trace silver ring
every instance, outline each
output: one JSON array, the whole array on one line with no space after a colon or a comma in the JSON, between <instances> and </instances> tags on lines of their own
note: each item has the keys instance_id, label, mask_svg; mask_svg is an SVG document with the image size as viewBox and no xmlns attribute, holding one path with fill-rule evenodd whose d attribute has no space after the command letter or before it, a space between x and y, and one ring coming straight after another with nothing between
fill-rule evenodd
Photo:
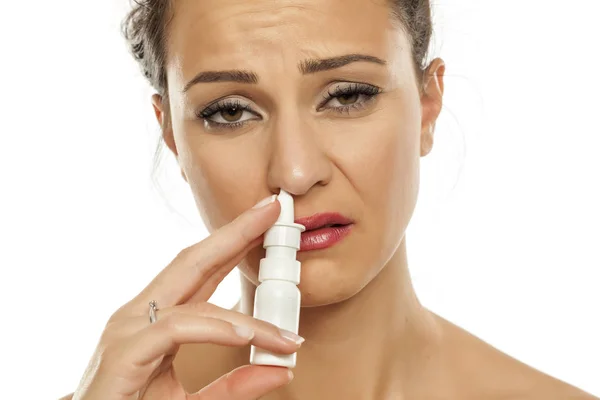
<instances>
[{"instance_id":1,"label":"silver ring","mask_svg":"<svg viewBox=\"0 0 600 400\"><path fill-rule=\"evenodd\" d=\"M150 308L149 309L149 316L150 322L151 324L156 322L157 318L156 313L158 310L157 304L155 300L151 300L149 304Z\"/></svg>"}]
</instances>

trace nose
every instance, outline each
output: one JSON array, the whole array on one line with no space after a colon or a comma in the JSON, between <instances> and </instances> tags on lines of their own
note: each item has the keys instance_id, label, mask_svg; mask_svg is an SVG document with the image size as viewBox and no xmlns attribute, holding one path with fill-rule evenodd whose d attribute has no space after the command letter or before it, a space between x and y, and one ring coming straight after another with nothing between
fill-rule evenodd
<instances>
[{"instance_id":1,"label":"nose","mask_svg":"<svg viewBox=\"0 0 600 400\"><path fill-rule=\"evenodd\" d=\"M270 153L267 179L270 190L277 194L278 189L283 189L289 193L298 196L304 195L315 186L324 186L330 182L332 174L332 164L323 147L323 141L319 139L316 129L308 123L303 121L297 113L287 113L287 115L273 120L273 125L270 138Z\"/></svg>"}]
</instances>

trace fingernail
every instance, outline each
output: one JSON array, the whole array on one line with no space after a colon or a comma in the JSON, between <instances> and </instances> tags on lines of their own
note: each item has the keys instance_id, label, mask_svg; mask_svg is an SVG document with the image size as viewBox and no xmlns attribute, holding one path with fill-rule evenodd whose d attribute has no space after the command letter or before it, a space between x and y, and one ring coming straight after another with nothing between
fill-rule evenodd
<instances>
[{"instance_id":1,"label":"fingernail","mask_svg":"<svg viewBox=\"0 0 600 400\"><path fill-rule=\"evenodd\" d=\"M287 340L291 341L298 345L303 343L305 340L304 338L290 331L284 329L280 329L280 335Z\"/></svg>"},{"instance_id":2,"label":"fingernail","mask_svg":"<svg viewBox=\"0 0 600 400\"><path fill-rule=\"evenodd\" d=\"M288 369L288 376L290 382L294 377L294 375L292 371Z\"/></svg>"},{"instance_id":3,"label":"fingernail","mask_svg":"<svg viewBox=\"0 0 600 400\"><path fill-rule=\"evenodd\" d=\"M254 330L248 327L244 326L242 326L234 325L233 327L237 335L247 340L249 340L253 338L255 334Z\"/></svg>"},{"instance_id":4,"label":"fingernail","mask_svg":"<svg viewBox=\"0 0 600 400\"><path fill-rule=\"evenodd\" d=\"M274 202L276 198L277 195L272 195L264 199L259 202L253 207L251 208L256 209L257 209L265 206Z\"/></svg>"}]
</instances>

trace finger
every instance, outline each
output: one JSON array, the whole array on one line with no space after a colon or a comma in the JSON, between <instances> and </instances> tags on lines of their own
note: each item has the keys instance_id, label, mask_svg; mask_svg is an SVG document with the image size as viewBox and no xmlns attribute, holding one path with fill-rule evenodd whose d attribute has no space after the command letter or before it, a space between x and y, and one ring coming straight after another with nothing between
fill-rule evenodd
<instances>
[{"instance_id":1,"label":"finger","mask_svg":"<svg viewBox=\"0 0 600 400\"><path fill-rule=\"evenodd\" d=\"M134 315L144 311L149 301L155 300L164 306L169 306L183 303L202 287L205 282L215 273L221 269L228 272L236 266L231 262L245 250L249 251L249 245L273 225L280 213L280 206L277 200L265 206L245 211L234 220L216 231L206 239L181 251L167 267L162 270L136 298L120 309L119 313Z\"/></svg>"},{"instance_id":2,"label":"finger","mask_svg":"<svg viewBox=\"0 0 600 400\"><path fill-rule=\"evenodd\" d=\"M251 250L260 245L263 241L263 235L256 239L239 254L230 261L224 267L217 270L192 297L184 301L187 303L192 303L207 302L214 293L218 286L231 271L235 267L242 261Z\"/></svg>"},{"instance_id":3,"label":"finger","mask_svg":"<svg viewBox=\"0 0 600 400\"><path fill-rule=\"evenodd\" d=\"M148 325L143 329L115 345L107 347L105 357L106 367L112 370L129 366L136 368L144 367L161 359L166 355L172 354L180 345L190 343L209 343L230 346L240 346L247 345L254 336L254 332L250 329L235 326L228 322L213 318L180 313L174 313L152 324Z\"/></svg>"},{"instance_id":4,"label":"finger","mask_svg":"<svg viewBox=\"0 0 600 400\"><path fill-rule=\"evenodd\" d=\"M269 351L285 354L290 354L296 352L302 343L302 339L296 340L292 333L283 331L273 324L252 317L235 311L225 309L209 303L200 304L196 303L157 310L157 322L174 315L185 314L197 317L215 318L237 326L246 326L255 332L251 344ZM106 329L102 339L102 343L112 343L134 335L138 332L147 328L150 322L147 316L140 316L114 322Z\"/></svg>"},{"instance_id":5,"label":"finger","mask_svg":"<svg viewBox=\"0 0 600 400\"><path fill-rule=\"evenodd\" d=\"M257 209L251 209L243 213L230 223L220 228L203 241L185 249L158 275L142 293L140 299L144 304L153 299L160 299L164 305L175 305L183 302L192 295L222 266L248 247L249 244L265 232L276 221L280 211L280 202L276 201L268 205ZM230 265L230 270L234 267Z\"/></svg>"},{"instance_id":6,"label":"finger","mask_svg":"<svg viewBox=\"0 0 600 400\"><path fill-rule=\"evenodd\" d=\"M262 242L262 236L256 239L239 254L220 269L215 272L200 288L190 299L183 299L182 304L189 303L200 303L208 301L218 286L231 271L247 254L251 250ZM109 318L108 325L116 321L127 320L142 313L139 303L139 294L138 296L122 306ZM147 310L150 305L145 305Z\"/></svg>"},{"instance_id":7,"label":"finger","mask_svg":"<svg viewBox=\"0 0 600 400\"><path fill-rule=\"evenodd\" d=\"M174 314L149 326L128 338L104 347L100 351L100 361L95 367L97 371L90 392L99 391L103 388L110 387L125 396L136 393L141 389L167 356L175 354L179 346L186 343L210 343L233 346L247 345L254 333L246 328L246 337L240 329L227 322L211 318L180 314Z\"/></svg>"},{"instance_id":8,"label":"finger","mask_svg":"<svg viewBox=\"0 0 600 400\"><path fill-rule=\"evenodd\" d=\"M265 366L245 365L234 370L218 379L194 394L188 396L188 400L211 400L215 399L232 400L254 400L259 398L278 388L287 384L292 380L293 376L292 372L287 368L271 366Z\"/></svg>"}]
</instances>

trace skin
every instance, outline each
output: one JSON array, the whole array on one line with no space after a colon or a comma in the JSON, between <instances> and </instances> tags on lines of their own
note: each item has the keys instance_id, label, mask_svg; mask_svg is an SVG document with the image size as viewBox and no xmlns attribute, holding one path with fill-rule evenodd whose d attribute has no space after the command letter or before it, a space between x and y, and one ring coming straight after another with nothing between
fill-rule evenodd
<instances>
[{"instance_id":1,"label":"skin","mask_svg":"<svg viewBox=\"0 0 600 400\"><path fill-rule=\"evenodd\" d=\"M353 234L331 249L300 253L302 305L300 332L307 340L299 352L294 381L265 399L309 398L458 398L553 398L558 390L577 390L546 376L501 353L420 305L408 274L405 233L415 207L419 185L419 162L432 150L435 122L440 112L444 87L445 62L437 57L429 66L423 95L419 92L407 36L393 23L387 3L362 0L312 0L268 1L178 0L170 27L167 64L170 109L164 110L158 95L153 100L160 123L169 112L171 124L164 131L164 140L175 156L209 231L222 226L260 198L282 188L295 195L297 217L335 210L355 220ZM188 390L196 390L230 368L247 363L249 349L227 349L191 345L175 362ZM383 92L361 110L344 114L318 109L325 93L334 86L333 81L367 83L381 88ZM209 129L193 113L221 97L232 95L252 107L260 117L248 114L243 118L257 118L239 129ZM258 246L240 263L242 296L236 310L251 316L259 262L265 251ZM359 61L334 70L304 76L297 66L304 61L360 53L386 60L386 65ZM227 70L235 68L255 72L258 84L222 83L198 83L182 94L182 88L200 71ZM341 105L334 98L328 106Z\"/></svg>"},{"instance_id":2,"label":"skin","mask_svg":"<svg viewBox=\"0 0 600 400\"><path fill-rule=\"evenodd\" d=\"M264 399L594 399L590 395L515 360L422 306L413 289L408 268L405 233L418 197L420 159L432 151L436 119L440 113L444 88L445 63L437 57L428 67L422 93L413 66L409 40L390 15L389 5L382 1L362 0L202 0L177 0L169 27L167 67L169 103L156 94L152 100L165 142L175 156L206 225L211 233L228 224L259 200L282 189L294 195L297 218L321 212L338 212L355 220L353 231L345 240L328 249L298 253L302 266L301 284L302 304L299 333L307 340L299 350L294 381L260 398ZM250 346L225 346L198 341L181 346L173 365L185 391L196 392L230 371L248 363ZM265 254L257 240L240 262L242 297L232 312L251 316L260 260ZM231 97L252 109L232 119L249 119L248 123L235 129L217 128L195 115L216 101ZM364 54L384 60L384 65L360 60L332 70L303 74L298 66L309 59L325 59L348 54ZM200 71L249 70L258 78L258 83L217 82L199 83L183 89ZM376 86L382 91L368 102L364 97L324 99L328 92L351 82ZM363 105L342 114L333 109L347 103ZM206 301L207 291L198 291L188 302ZM217 273L217 284L230 270L225 269ZM207 119L227 122L219 113Z\"/></svg>"}]
</instances>

